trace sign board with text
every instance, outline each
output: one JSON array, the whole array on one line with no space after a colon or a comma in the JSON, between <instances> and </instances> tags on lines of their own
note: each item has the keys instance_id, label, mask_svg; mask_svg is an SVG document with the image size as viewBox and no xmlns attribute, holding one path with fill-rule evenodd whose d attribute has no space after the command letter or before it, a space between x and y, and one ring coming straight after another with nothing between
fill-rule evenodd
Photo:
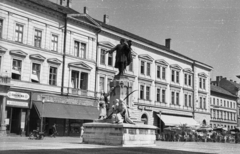
<instances>
[{"instance_id":1,"label":"sign board with text","mask_svg":"<svg viewBox=\"0 0 240 154\"><path fill-rule=\"evenodd\" d=\"M30 93L28 92L22 91L24 92L20 91L16 91L14 90L12 91L10 90L7 94L7 98L6 105L9 106L18 107L25 108L29 108L30 97Z\"/></svg>"}]
</instances>

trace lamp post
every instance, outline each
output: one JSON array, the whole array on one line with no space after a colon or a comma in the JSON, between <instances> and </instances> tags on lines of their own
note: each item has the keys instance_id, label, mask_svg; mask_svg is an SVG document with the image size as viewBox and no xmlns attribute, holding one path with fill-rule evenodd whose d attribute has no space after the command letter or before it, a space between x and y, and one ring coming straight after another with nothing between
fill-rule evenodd
<instances>
[{"instance_id":1,"label":"lamp post","mask_svg":"<svg viewBox=\"0 0 240 154\"><path fill-rule=\"evenodd\" d=\"M43 118L44 108L45 98L46 97L42 96L42 108L41 121L40 132L44 131L43 130Z\"/></svg>"}]
</instances>

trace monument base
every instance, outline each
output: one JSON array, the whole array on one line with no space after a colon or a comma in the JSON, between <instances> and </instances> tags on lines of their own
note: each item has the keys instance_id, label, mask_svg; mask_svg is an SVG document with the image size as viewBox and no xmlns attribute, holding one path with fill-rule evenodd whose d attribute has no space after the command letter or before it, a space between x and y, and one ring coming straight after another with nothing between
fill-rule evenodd
<instances>
[{"instance_id":1,"label":"monument base","mask_svg":"<svg viewBox=\"0 0 240 154\"><path fill-rule=\"evenodd\" d=\"M155 146L156 137L155 132L157 128L157 127L149 125L140 125L142 124L137 125L127 124L125 123L121 124L101 123L94 122L92 123L86 123L83 125L84 127L83 142L85 143L94 144L111 145L127 147L130 146Z\"/></svg>"}]
</instances>

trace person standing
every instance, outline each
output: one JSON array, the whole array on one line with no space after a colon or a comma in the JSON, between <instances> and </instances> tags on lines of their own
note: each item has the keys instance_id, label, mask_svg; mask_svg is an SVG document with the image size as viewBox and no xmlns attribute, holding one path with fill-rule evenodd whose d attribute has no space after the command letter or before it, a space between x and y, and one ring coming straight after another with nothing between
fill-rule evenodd
<instances>
[{"instance_id":1,"label":"person standing","mask_svg":"<svg viewBox=\"0 0 240 154\"><path fill-rule=\"evenodd\" d=\"M55 139L57 132L56 124L54 123L52 127L52 133L51 137L54 137Z\"/></svg>"}]
</instances>

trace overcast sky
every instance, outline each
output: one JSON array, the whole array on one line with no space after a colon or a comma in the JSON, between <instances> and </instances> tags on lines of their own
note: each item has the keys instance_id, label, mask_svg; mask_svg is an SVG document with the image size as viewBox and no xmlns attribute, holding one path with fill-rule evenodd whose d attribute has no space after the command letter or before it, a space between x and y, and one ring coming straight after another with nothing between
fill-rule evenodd
<instances>
[{"instance_id":1,"label":"overcast sky","mask_svg":"<svg viewBox=\"0 0 240 154\"><path fill-rule=\"evenodd\" d=\"M189 57L212 66L214 68L211 76L214 81L216 76L223 76L236 81L240 82L236 75L240 75L240 0L72 0L74 9L82 13L84 6L88 7L89 15L98 20L103 20L103 15L105 14L109 15L110 22L109 24L138 35L154 42L164 45L166 38L171 38L171 49L172 49ZM51 0L55 2L59 0Z\"/></svg>"}]
</instances>

